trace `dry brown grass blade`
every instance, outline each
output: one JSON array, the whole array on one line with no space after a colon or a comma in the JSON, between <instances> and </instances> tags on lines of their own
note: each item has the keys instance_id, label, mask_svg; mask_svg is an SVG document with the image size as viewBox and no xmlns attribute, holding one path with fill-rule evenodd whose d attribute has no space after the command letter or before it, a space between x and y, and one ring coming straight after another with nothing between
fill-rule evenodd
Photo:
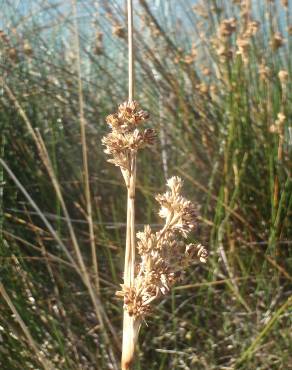
<instances>
[{"instance_id":1,"label":"dry brown grass blade","mask_svg":"<svg viewBox=\"0 0 292 370\"><path fill-rule=\"evenodd\" d=\"M95 237L92 214L92 208L90 186L89 175L87 147L86 132L85 128L86 126L86 122L84 112L84 106L83 91L81 73L80 47L79 42L79 30L77 20L77 9L76 0L72 0L72 4L74 21L74 37L76 60L76 67L78 79L78 89L79 111L82 152L84 171L85 196L86 202L87 218L89 229L89 233L91 249L93 269L93 277L97 292L99 294L100 287L97 257L96 250L96 244Z\"/></svg>"},{"instance_id":2,"label":"dry brown grass blade","mask_svg":"<svg viewBox=\"0 0 292 370\"><path fill-rule=\"evenodd\" d=\"M286 271L284 267L280 265L271 257L267 255L268 256L265 256L266 258L272 266L274 266L282 275L283 273L283 276L290 281L292 281L292 276Z\"/></svg>"}]
</instances>

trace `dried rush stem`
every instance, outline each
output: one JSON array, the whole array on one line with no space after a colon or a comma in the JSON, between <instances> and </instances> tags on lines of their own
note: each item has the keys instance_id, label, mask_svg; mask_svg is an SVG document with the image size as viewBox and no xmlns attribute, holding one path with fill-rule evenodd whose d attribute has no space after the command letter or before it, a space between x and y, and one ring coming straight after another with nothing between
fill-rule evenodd
<instances>
[{"instance_id":1,"label":"dried rush stem","mask_svg":"<svg viewBox=\"0 0 292 370\"><path fill-rule=\"evenodd\" d=\"M133 287L134 282L135 260L135 200L136 176L136 160L137 150L132 150L128 153L129 169L129 176L127 186L127 224L126 245L124 271L124 285L126 286ZM135 322L135 318L131 317L128 312L124 308L123 323L123 332L122 355L122 369L129 369L134 358L135 346L138 336L140 324ZM134 94L134 71L133 36L133 7L132 0L127 0L128 16L128 34L129 78L129 103L132 103Z\"/></svg>"},{"instance_id":2,"label":"dried rush stem","mask_svg":"<svg viewBox=\"0 0 292 370\"><path fill-rule=\"evenodd\" d=\"M127 186L127 224L126 247L124 271L124 284L127 286L132 287L134 282L135 256L135 191L136 183L135 185L136 177L136 153L134 150L130 155L130 170L129 183ZM123 324L123 333L122 356L122 369L128 369L134 356L135 346L138 337L139 325L136 327L134 318L129 316L128 312L124 309Z\"/></svg>"}]
</instances>

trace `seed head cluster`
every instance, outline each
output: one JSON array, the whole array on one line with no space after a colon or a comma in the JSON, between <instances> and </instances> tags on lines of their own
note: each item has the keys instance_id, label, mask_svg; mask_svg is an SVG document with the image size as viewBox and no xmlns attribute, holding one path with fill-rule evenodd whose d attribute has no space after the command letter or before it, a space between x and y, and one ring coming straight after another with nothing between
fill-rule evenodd
<instances>
[{"instance_id":1,"label":"seed head cluster","mask_svg":"<svg viewBox=\"0 0 292 370\"><path fill-rule=\"evenodd\" d=\"M252 38L256 35L259 30L260 26L259 22L251 19L249 7L244 7L242 15L246 20L244 23L243 29L240 30L237 18L231 18L222 20L218 28L218 36L212 41L221 62L225 62L231 59L236 55L240 55L244 63L247 64L249 60L249 51L251 46L251 42ZM235 33L236 49L234 50L232 38Z\"/></svg>"},{"instance_id":2,"label":"seed head cluster","mask_svg":"<svg viewBox=\"0 0 292 370\"><path fill-rule=\"evenodd\" d=\"M142 318L151 311L151 303L162 295L166 295L172 286L181 279L182 271L195 260L205 263L208 256L207 250L200 244L186 244L184 240L187 238L196 225L197 213L196 209L193 204L181 195L182 181L179 177L172 177L167 182L168 190L163 194L157 195L156 199L160 204L159 216L165 220L163 228L157 232L153 232L149 225L144 226L144 231L137 233L137 247L140 260L136 267L136 274L133 287L128 287L122 284L122 290L116 293L119 296L124 297L124 308L128 311L129 315L138 318Z\"/></svg>"},{"instance_id":3,"label":"seed head cluster","mask_svg":"<svg viewBox=\"0 0 292 370\"><path fill-rule=\"evenodd\" d=\"M156 135L154 130L149 128L142 130L139 129L140 124L147 120L149 118L149 114L139 108L139 104L135 101L130 102L124 102L123 104L119 105L117 113L109 115L106 120L112 131L102 139L102 143L106 146L105 153L111 157L108 161L121 168L123 175L126 176L129 174L131 164L130 161L131 155L147 145L151 145L154 142Z\"/></svg>"}]
</instances>

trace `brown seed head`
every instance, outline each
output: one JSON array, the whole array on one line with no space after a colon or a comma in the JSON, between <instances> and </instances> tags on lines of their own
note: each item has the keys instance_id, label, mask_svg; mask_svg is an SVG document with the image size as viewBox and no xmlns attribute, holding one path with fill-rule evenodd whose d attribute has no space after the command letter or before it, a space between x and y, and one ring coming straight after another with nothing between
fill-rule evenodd
<instances>
[{"instance_id":1,"label":"brown seed head","mask_svg":"<svg viewBox=\"0 0 292 370\"><path fill-rule=\"evenodd\" d=\"M224 38L229 37L236 31L236 27L237 23L235 18L229 18L231 19L226 19L222 21L219 27L219 35Z\"/></svg>"},{"instance_id":2,"label":"brown seed head","mask_svg":"<svg viewBox=\"0 0 292 370\"><path fill-rule=\"evenodd\" d=\"M259 65L259 75L261 80L265 82L267 82L271 76L271 71L269 67L263 62Z\"/></svg>"},{"instance_id":3,"label":"brown seed head","mask_svg":"<svg viewBox=\"0 0 292 370\"><path fill-rule=\"evenodd\" d=\"M281 83L282 87L286 86L286 85L288 81L289 75L287 71L285 70L280 70L278 74L279 79Z\"/></svg>"},{"instance_id":4,"label":"brown seed head","mask_svg":"<svg viewBox=\"0 0 292 370\"><path fill-rule=\"evenodd\" d=\"M148 145L153 145L156 135L154 129L147 129L143 131L138 130L141 123L149 118L149 114L139 108L139 104L135 101L122 103L118 108L118 112L107 116L106 121L111 128L111 132L102 138L102 143L106 148L104 152L112 157L108 161L121 168L127 184L127 173L123 172L124 171L129 171L130 167L130 154Z\"/></svg>"},{"instance_id":5,"label":"brown seed head","mask_svg":"<svg viewBox=\"0 0 292 370\"><path fill-rule=\"evenodd\" d=\"M250 21L247 25L247 27L245 33L244 33L246 37L250 37L255 36L255 35L258 31L260 26L260 22L256 21Z\"/></svg>"},{"instance_id":6,"label":"brown seed head","mask_svg":"<svg viewBox=\"0 0 292 370\"><path fill-rule=\"evenodd\" d=\"M249 55L250 43L248 38L243 36L241 36L237 39L236 43L238 48L237 54L240 55L241 55L243 61L246 65L248 63Z\"/></svg>"},{"instance_id":7,"label":"brown seed head","mask_svg":"<svg viewBox=\"0 0 292 370\"><path fill-rule=\"evenodd\" d=\"M122 25L117 24L113 26L112 30L112 34L117 37L120 38L124 39L126 38L126 34L125 29Z\"/></svg>"},{"instance_id":8,"label":"brown seed head","mask_svg":"<svg viewBox=\"0 0 292 370\"><path fill-rule=\"evenodd\" d=\"M276 32L276 33L272 35L272 38L270 42L271 47L273 51L277 51L278 49L284 45L284 40L283 36L280 32Z\"/></svg>"}]
</instances>

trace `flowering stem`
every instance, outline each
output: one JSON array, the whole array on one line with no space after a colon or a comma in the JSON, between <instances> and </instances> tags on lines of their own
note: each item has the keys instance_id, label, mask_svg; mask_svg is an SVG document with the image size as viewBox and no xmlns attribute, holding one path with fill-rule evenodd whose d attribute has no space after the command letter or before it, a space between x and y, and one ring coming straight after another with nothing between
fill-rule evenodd
<instances>
[{"instance_id":1,"label":"flowering stem","mask_svg":"<svg viewBox=\"0 0 292 370\"><path fill-rule=\"evenodd\" d=\"M127 190L127 222L126 245L124 272L124 285L129 288L134 287L135 271L135 198L136 176L136 151L131 151L129 157L129 171L128 178L126 182ZM140 321L130 316L128 312L124 309L123 324L122 364L122 370L128 370L133 362L136 342L137 342L140 325ZM133 9L132 0L127 0L128 22L128 57L129 63L128 67L129 75L129 102L132 103L134 96L134 65L133 42Z\"/></svg>"},{"instance_id":2,"label":"flowering stem","mask_svg":"<svg viewBox=\"0 0 292 370\"><path fill-rule=\"evenodd\" d=\"M127 223L126 246L125 256L124 275L124 285L130 288L134 286L135 270L135 198L136 176L136 151L131 151L129 160L130 164L129 179L127 189ZM129 370L134 358L135 346L138 336L140 324L134 317L130 317L127 311L124 309L123 326L123 335L122 358L122 370Z\"/></svg>"}]
</instances>

